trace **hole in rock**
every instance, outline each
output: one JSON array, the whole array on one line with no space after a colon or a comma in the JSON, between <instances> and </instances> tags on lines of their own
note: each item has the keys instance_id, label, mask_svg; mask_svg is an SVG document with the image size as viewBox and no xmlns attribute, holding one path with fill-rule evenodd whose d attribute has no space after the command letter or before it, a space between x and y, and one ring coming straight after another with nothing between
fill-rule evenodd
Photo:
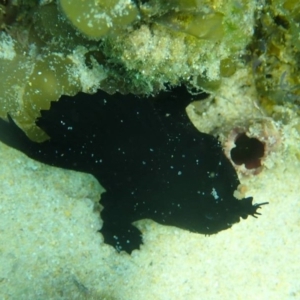
<instances>
[{"instance_id":1,"label":"hole in rock","mask_svg":"<svg viewBox=\"0 0 300 300\"><path fill-rule=\"evenodd\" d=\"M261 159L264 155L264 145L262 142L255 138L250 138L244 133L239 135L236 139L235 143L236 147L232 148L230 153L232 161L237 165L241 165L244 164L247 169L253 169L257 168L261 166Z\"/></svg>"}]
</instances>

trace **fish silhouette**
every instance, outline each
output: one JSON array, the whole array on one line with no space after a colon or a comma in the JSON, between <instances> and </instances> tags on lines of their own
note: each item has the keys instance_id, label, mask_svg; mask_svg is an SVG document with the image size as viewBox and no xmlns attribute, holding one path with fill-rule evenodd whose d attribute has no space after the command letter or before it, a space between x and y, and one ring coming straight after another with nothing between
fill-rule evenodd
<instances>
[{"instance_id":1,"label":"fish silhouette","mask_svg":"<svg viewBox=\"0 0 300 300\"><path fill-rule=\"evenodd\" d=\"M160 224L174 226L193 232L209 235L229 228L241 218L245 219L250 215L256 217L258 208L267 203L253 204L252 196L241 200L236 199L233 194L239 184L237 174L229 161L225 156L217 139L210 135L199 132L190 121L184 109L192 99L186 95L180 96L174 92L166 92L155 98L142 98L131 95L109 95L102 91L92 95L81 93L74 97L62 96L58 102L52 102L50 110L41 112L41 116L35 123L49 135L50 139L42 143L37 143L30 140L8 115L9 122L0 119L0 140L8 145L21 151L31 158L49 165L92 174L106 190L101 196L103 226L100 230L104 237L104 242L111 245L120 251L131 253L134 249L138 249L142 242L142 233L131 223L143 219L151 219Z\"/></svg>"}]
</instances>

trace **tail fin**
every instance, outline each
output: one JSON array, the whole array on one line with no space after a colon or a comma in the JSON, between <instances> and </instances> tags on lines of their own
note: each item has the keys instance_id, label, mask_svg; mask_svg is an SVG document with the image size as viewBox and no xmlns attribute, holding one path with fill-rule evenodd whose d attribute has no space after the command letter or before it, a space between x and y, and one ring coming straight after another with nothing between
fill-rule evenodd
<instances>
[{"instance_id":1,"label":"tail fin","mask_svg":"<svg viewBox=\"0 0 300 300\"><path fill-rule=\"evenodd\" d=\"M29 139L26 135L17 125L9 114L7 115L8 121L3 120L5 119L0 118L0 141L9 146L25 153L26 154L29 152L34 143Z\"/></svg>"}]
</instances>

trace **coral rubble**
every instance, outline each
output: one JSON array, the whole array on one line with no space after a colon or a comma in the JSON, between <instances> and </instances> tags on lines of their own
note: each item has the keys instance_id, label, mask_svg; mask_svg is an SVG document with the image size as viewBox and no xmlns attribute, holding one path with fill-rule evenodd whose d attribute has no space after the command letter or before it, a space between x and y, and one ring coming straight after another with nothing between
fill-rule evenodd
<instances>
[{"instance_id":1,"label":"coral rubble","mask_svg":"<svg viewBox=\"0 0 300 300\"><path fill-rule=\"evenodd\" d=\"M238 62L238 58L250 41L253 33L256 1L201 1L185 0L168 1L154 0L144 1L136 0L92 1L94 0L74 1L65 0L51 1L32 1L11 0L1 2L0 13L0 71L1 75L0 116L5 117L8 112L31 139L42 142L47 136L35 126L34 121L40 114L40 110L49 108L49 102L58 100L62 94L73 95L81 91L93 93L99 88L111 93L119 92L149 95L157 93L169 85L174 86L184 84L191 90L196 91L203 89L210 92L218 89L222 78L234 73Z\"/></svg>"}]
</instances>

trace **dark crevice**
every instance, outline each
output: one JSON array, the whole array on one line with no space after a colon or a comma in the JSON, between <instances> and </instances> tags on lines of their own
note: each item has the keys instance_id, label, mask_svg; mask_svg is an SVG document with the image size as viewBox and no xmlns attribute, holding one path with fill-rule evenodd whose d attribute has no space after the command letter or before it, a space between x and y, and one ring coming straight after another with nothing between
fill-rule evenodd
<instances>
[{"instance_id":1,"label":"dark crevice","mask_svg":"<svg viewBox=\"0 0 300 300\"><path fill-rule=\"evenodd\" d=\"M233 148L230 153L232 161L237 165L241 165L244 164L247 169L253 169L257 168L261 166L261 159L264 155L264 145L262 142L255 138L250 138L244 133L238 136L235 142L236 147Z\"/></svg>"},{"instance_id":2,"label":"dark crevice","mask_svg":"<svg viewBox=\"0 0 300 300\"><path fill-rule=\"evenodd\" d=\"M285 17L278 15L273 18L276 25L280 26L285 29L289 29L290 26L288 21Z\"/></svg>"}]
</instances>

